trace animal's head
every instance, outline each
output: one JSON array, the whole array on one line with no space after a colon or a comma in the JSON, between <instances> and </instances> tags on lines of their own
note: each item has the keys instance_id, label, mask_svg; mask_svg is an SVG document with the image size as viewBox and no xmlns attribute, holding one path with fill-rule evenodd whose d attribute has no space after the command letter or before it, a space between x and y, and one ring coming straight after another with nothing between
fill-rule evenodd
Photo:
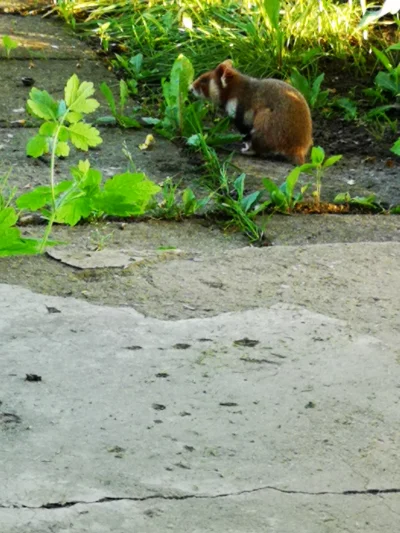
<instances>
[{"instance_id":1,"label":"animal's head","mask_svg":"<svg viewBox=\"0 0 400 533\"><path fill-rule=\"evenodd\" d=\"M230 82L234 76L235 71L231 60L227 60L220 64L213 70L207 72L198 77L192 84L190 87L191 92L198 97L210 100L215 104L221 104L224 97L224 95L229 87Z\"/></svg>"}]
</instances>

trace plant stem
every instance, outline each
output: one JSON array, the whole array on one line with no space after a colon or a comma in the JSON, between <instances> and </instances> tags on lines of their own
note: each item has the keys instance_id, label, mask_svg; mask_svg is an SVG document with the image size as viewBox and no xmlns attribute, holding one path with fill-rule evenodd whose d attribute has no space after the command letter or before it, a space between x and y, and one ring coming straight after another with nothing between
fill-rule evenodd
<instances>
[{"instance_id":1,"label":"plant stem","mask_svg":"<svg viewBox=\"0 0 400 533\"><path fill-rule=\"evenodd\" d=\"M56 212L57 206L56 207L55 188L55 162L56 152L58 141L58 137L66 115L65 114L59 124L53 138L51 157L50 174L51 201L51 215L48 222L44 235L39 247L39 253L43 253L45 247L53 226L56 216Z\"/></svg>"}]
</instances>

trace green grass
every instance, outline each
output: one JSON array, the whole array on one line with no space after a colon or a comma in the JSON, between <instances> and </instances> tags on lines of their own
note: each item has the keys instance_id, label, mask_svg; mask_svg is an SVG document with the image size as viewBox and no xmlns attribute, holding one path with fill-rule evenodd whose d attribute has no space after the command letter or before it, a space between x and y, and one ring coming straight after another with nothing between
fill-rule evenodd
<instances>
[{"instance_id":1,"label":"green grass","mask_svg":"<svg viewBox=\"0 0 400 533\"><path fill-rule=\"evenodd\" d=\"M371 42L362 40L362 31L356 28L362 14L358 1L311 0L281 1L279 11L271 12L271 6L279 7L279 2L270 0L239 1L227 0L122 0L77 0L59 1L57 8L59 13L77 29L98 39L105 50L110 49L110 44L119 43L123 55L131 57L141 53L144 57L141 77L148 83L157 83L169 73L172 64L178 53L183 53L192 61L196 73L212 68L220 61L229 57L233 59L237 67L252 75L287 77L295 65L300 71L305 69L317 72L320 62L332 57L342 62L344 68L351 68L364 72L366 63L371 57L369 51Z\"/></svg>"}]
</instances>

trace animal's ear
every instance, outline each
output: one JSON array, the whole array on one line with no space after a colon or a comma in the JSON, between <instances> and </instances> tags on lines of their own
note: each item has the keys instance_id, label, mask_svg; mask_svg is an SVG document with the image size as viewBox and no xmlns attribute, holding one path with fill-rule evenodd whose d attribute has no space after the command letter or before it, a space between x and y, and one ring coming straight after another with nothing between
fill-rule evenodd
<instances>
[{"instance_id":1,"label":"animal's ear","mask_svg":"<svg viewBox=\"0 0 400 533\"><path fill-rule=\"evenodd\" d=\"M227 84L228 79L233 77L234 73L233 65L232 61L229 59L227 60L226 60L217 67L217 76L220 78L222 87L224 88L228 85Z\"/></svg>"}]
</instances>

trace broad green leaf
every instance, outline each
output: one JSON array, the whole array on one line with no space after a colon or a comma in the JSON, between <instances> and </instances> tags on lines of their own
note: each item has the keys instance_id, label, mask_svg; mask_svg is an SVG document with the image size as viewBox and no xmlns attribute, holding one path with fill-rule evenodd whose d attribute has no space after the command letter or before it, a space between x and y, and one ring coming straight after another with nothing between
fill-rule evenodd
<instances>
[{"instance_id":1,"label":"broad green leaf","mask_svg":"<svg viewBox=\"0 0 400 533\"><path fill-rule=\"evenodd\" d=\"M17 214L15 212L14 208L10 207L3 208L5 209L0 210L0 232L3 230L12 226L17 222L18 218Z\"/></svg>"},{"instance_id":2,"label":"broad green leaf","mask_svg":"<svg viewBox=\"0 0 400 533\"><path fill-rule=\"evenodd\" d=\"M5 229L3 230L0 226L0 257L20 255L30 255L39 253L40 240L21 238L20 231L17 227Z\"/></svg>"},{"instance_id":3,"label":"broad green leaf","mask_svg":"<svg viewBox=\"0 0 400 533\"><path fill-rule=\"evenodd\" d=\"M108 104L113 115L116 115L117 113L115 101L113 94L106 82L102 82L100 86L100 90L105 98Z\"/></svg>"},{"instance_id":4,"label":"broad green leaf","mask_svg":"<svg viewBox=\"0 0 400 533\"><path fill-rule=\"evenodd\" d=\"M340 193L336 195L333 201L335 203L339 204L346 203L350 202L351 198L350 194L347 192L345 193Z\"/></svg>"},{"instance_id":5,"label":"broad green leaf","mask_svg":"<svg viewBox=\"0 0 400 533\"><path fill-rule=\"evenodd\" d=\"M392 45L387 48L388 52L389 51L395 50L398 51L400 50L400 42L397 43ZM399 6L399 11L400 9L400 4Z\"/></svg>"},{"instance_id":6,"label":"broad green leaf","mask_svg":"<svg viewBox=\"0 0 400 533\"><path fill-rule=\"evenodd\" d=\"M83 116L81 113L70 111L66 116L66 121L71 124L76 123L82 120Z\"/></svg>"},{"instance_id":7,"label":"broad green leaf","mask_svg":"<svg viewBox=\"0 0 400 533\"><path fill-rule=\"evenodd\" d=\"M322 147L318 146L317 147L313 147L311 153L311 159L312 163L319 165L322 164L323 161L325 157L325 153Z\"/></svg>"},{"instance_id":8,"label":"broad green leaf","mask_svg":"<svg viewBox=\"0 0 400 533\"><path fill-rule=\"evenodd\" d=\"M39 134L29 140L26 147L26 155L36 158L41 156L44 154L49 152L49 147L48 138Z\"/></svg>"},{"instance_id":9,"label":"broad green leaf","mask_svg":"<svg viewBox=\"0 0 400 533\"><path fill-rule=\"evenodd\" d=\"M143 54L139 53L129 59L129 64L133 69L136 76L138 76L140 73L142 67L143 59Z\"/></svg>"},{"instance_id":10,"label":"broad green leaf","mask_svg":"<svg viewBox=\"0 0 400 533\"><path fill-rule=\"evenodd\" d=\"M274 182L267 178L263 179L263 184L270 196L272 203L280 209L288 210L288 205L287 200L285 195Z\"/></svg>"},{"instance_id":11,"label":"broad green leaf","mask_svg":"<svg viewBox=\"0 0 400 533\"><path fill-rule=\"evenodd\" d=\"M161 190L159 186L150 180L142 173L128 173L116 175L105 183L104 190L105 195L113 195L115 200L115 196L118 195L123 199L123 203L130 204L132 205L132 214L140 214L144 212L150 199L158 192ZM109 214L118 214L111 212L107 209L103 209Z\"/></svg>"},{"instance_id":12,"label":"broad green leaf","mask_svg":"<svg viewBox=\"0 0 400 533\"><path fill-rule=\"evenodd\" d=\"M78 164L78 167L79 171L83 174L87 174L90 168L90 161L86 159L87 160L80 160Z\"/></svg>"},{"instance_id":13,"label":"broad green leaf","mask_svg":"<svg viewBox=\"0 0 400 533\"><path fill-rule=\"evenodd\" d=\"M91 214L92 210L91 200L85 196L81 196L73 198L69 201L64 202L57 210L56 215L56 221L59 223L64 223L73 226L77 224L82 218L85 219Z\"/></svg>"},{"instance_id":14,"label":"broad green leaf","mask_svg":"<svg viewBox=\"0 0 400 533\"><path fill-rule=\"evenodd\" d=\"M53 136L57 128L57 123L55 122L45 122L40 126L39 130L39 134L46 137L46 136L49 137Z\"/></svg>"},{"instance_id":15,"label":"broad green leaf","mask_svg":"<svg viewBox=\"0 0 400 533\"><path fill-rule=\"evenodd\" d=\"M393 153L400 156L400 138L399 138L390 149Z\"/></svg>"},{"instance_id":16,"label":"broad green leaf","mask_svg":"<svg viewBox=\"0 0 400 533\"><path fill-rule=\"evenodd\" d=\"M306 77L305 77L301 74L295 69L293 69L293 71L290 77L290 81L293 87L294 87L305 97L307 101L311 104L310 100L311 98L309 83Z\"/></svg>"},{"instance_id":17,"label":"broad green leaf","mask_svg":"<svg viewBox=\"0 0 400 533\"><path fill-rule=\"evenodd\" d=\"M16 204L19 209L26 209L34 212L49 204L51 200L51 190L49 186L38 186L32 191L23 194L16 199Z\"/></svg>"},{"instance_id":18,"label":"broad green leaf","mask_svg":"<svg viewBox=\"0 0 400 533\"><path fill-rule=\"evenodd\" d=\"M25 209L29 210L33 212L43 208L51 203L51 188L48 186L38 186L32 191L23 194L16 199L16 204L19 209ZM56 185L54 192L56 198L64 192L68 190L72 185L72 181L63 181Z\"/></svg>"},{"instance_id":19,"label":"broad green leaf","mask_svg":"<svg viewBox=\"0 0 400 533\"><path fill-rule=\"evenodd\" d=\"M66 157L68 156L70 152L70 148L67 142L62 142L62 141L57 143L56 151L56 155L59 157Z\"/></svg>"},{"instance_id":20,"label":"broad green leaf","mask_svg":"<svg viewBox=\"0 0 400 533\"><path fill-rule=\"evenodd\" d=\"M291 197L292 199L294 189L297 183L299 177L302 171L301 167L295 167L289 174L287 177L285 181L286 185L286 195L290 201Z\"/></svg>"},{"instance_id":21,"label":"broad green leaf","mask_svg":"<svg viewBox=\"0 0 400 533\"><path fill-rule=\"evenodd\" d=\"M67 142L69 140L70 136L69 132L68 127L64 126L61 126L58 137L59 141L63 142Z\"/></svg>"},{"instance_id":22,"label":"broad green leaf","mask_svg":"<svg viewBox=\"0 0 400 533\"><path fill-rule=\"evenodd\" d=\"M342 155L334 155L336 156L332 156L327 159L326 160L323 165L323 168L327 168L333 165L337 162L342 159Z\"/></svg>"},{"instance_id":23,"label":"broad green leaf","mask_svg":"<svg viewBox=\"0 0 400 533\"><path fill-rule=\"evenodd\" d=\"M30 91L29 97L30 96L27 103L28 111L32 114L39 118L47 120L57 120L57 115L58 105L56 101L49 95L47 91L41 91L34 87Z\"/></svg>"},{"instance_id":24,"label":"broad green leaf","mask_svg":"<svg viewBox=\"0 0 400 533\"><path fill-rule=\"evenodd\" d=\"M244 212L248 213L253 206L254 208L254 206L259 199L261 197L262 193L261 191L254 191L254 192L250 194L243 198L240 204Z\"/></svg>"},{"instance_id":25,"label":"broad green leaf","mask_svg":"<svg viewBox=\"0 0 400 533\"><path fill-rule=\"evenodd\" d=\"M70 135L70 139L76 148L86 151L91 147L94 147L102 143L102 140L100 136L100 132L95 128L86 123L80 122L69 126L68 129Z\"/></svg>"},{"instance_id":26,"label":"broad green leaf","mask_svg":"<svg viewBox=\"0 0 400 533\"><path fill-rule=\"evenodd\" d=\"M381 88L390 91L393 95L397 96L400 91L400 82L396 82L393 76L385 72L379 72L375 78L375 84Z\"/></svg>"},{"instance_id":27,"label":"broad green leaf","mask_svg":"<svg viewBox=\"0 0 400 533\"><path fill-rule=\"evenodd\" d=\"M9 35L4 35L2 39L4 47L7 49L5 50L11 50L17 48L19 45L19 43L11 38Z\"/></svg>"},{"instance_id":28,"label":"broad green leaf","mask_svg":"<svg viewBox=\"0 0 400 533\"><path fill-rule=\"evenodd\" d=\"M395 214L399 215L400 213L400 205L398 206L396 206L390 209L390 214Z\"/></svg>"},{"instance_id":29,"label":"broad green leaf","mask_svg":"<svg viewBox=\"0 0 400 533\"><path fill-rule=\"evenodd\" d=\"M87 82L85 81L79 84L79 78L74 74L67 83L65 94L65 99L70 111L87 114L92 112L100 106L97 100L90 98L94 93L94 87L92 82Z\"/></svg>"}]
</instances>

